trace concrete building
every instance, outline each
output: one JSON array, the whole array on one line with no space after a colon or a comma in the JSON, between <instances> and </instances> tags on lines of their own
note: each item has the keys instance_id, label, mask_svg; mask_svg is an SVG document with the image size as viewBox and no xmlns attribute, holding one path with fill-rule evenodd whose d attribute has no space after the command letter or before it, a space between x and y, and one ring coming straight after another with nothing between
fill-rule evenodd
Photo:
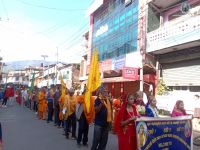
<instances>
[{"instance_id":1,"label":"concrete building","mask_svg":"<svg viewBox=\"0 0 200 150\"><path fill-rule=\"evenodd\" d=\"M27 70L14 70L16 71L11 71L6 74L4 74L3 79L3 84L10 83L12 83L16 85L24 85L28 86L29 81L27 72L25 71Z\"/></svg>"},{"instance_id":2,"label":"concrete building","mask_svg":"<svg viewBox=\"0 0 200 150\"><path fill-rule=\"evenodd\" d=\"M145 34L146 30L145 19L148 11L144 11L147 6L146 4L142 11L143 1L134 0L95 0L87 12L90 17L90 22L88 44L88 49L89 53L87 56L87 67L86 74L90 73L89 72L89 67L91 62L91 58L94 48L97 48L99 55L99 63L102 76L102 81L107 87L112 94L113 97L118 97L125 93L131 92L135 92L140 89L148 92L150 86L155 88L155 76L156 72L155 67L155 61L145 54Z\"/></svg>"},{"instance_id":3,"label":"concrete building","mask_svg":"<svg viewBox=\"0 0 200 150\"><path fill-rule=\"evenodd\" d=\"M73 64L57 63L59 64L54 64L46 66L44 66L44 70L41 72L43 73L39 72L34 76L36 77L35 81L35 85L39 87L45 86L49 86L48 87L53 84L53 85L60 84L61 84L61 78L63 78L64 82L65 83L66 83L67 88L71 88L69 87L76 85L74 84L79 84L79 75L80 69L79 64Z\"/></svg>"},{"instance_id":4,"label":"concrete building","mask_svg":"<svg viewBox=\"0 0 200 150\"><path fill-rule=\"evenodd\" d=\"M200 93L200 33L200 0L190 0L183 2L179 0L172 0L168 1L158 0L151 0L147 2L148 8L148 17L147 30L146 41L147 39L146 52L151 55L152 55L159 64L158 71L158 77L162 78L167 86L171 89L175 91L195 92Z\"/></svg>"},{"instance_id":5,"label":"concrete building","mask_svg":"<svg viewBox=\"0 0 200 150\"><path fill-rule=\"evenodd\" d=\"M41 66L37 67L26 67L25 69L16 71L11 71L4 75L3 80L3 84L8 83L13 83L16 85L21 85L28 86L30 87L34 74L34 86L41 87L46 86L48 87L53 84L55 85L57 84L61 84L61 78L63 78L64 82L65 83L66 83L67 88L70 88L72 86L77 86L81 83L79 83L79 79L80 65L78 64L71 64L57 63L59 64L54 64L42 67Z\"/></svg>"}]
</instances>

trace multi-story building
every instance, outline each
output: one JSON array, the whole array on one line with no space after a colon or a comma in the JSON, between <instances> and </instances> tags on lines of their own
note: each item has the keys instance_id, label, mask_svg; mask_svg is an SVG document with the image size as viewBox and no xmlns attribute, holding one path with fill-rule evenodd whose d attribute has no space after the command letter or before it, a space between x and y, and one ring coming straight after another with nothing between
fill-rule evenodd
<instances>
[{"instance_id":1,"label":"multi-story building","mask_svg":"<svg viewBox=\"0 0 200 150\"><path fill-rule=\"evenodd\" d=\"M35 75L35 85L39 86L38 87L54 85L59 84L61 84L61 79L63 78L64 83L66 84L67 88L69 88L76 85L77 84L79 84L79 74L80 70L79 68L79 64L74 64L56 63L58 64L47 65L49 66L44 66L43 73L39 72Z\"/></svg>"},{"instance_id":2,"label":"multi-story building","mask_svg":"<svg viewBox=\"0 0 200 150\"><path fill-rule=\"evenodd\" d=\"M83 92L84 86L86 83L86 79L87 81L88 77L86 73L87 64L88 54L90 52L88 48L88 42L89 36L89 32L86 32L83 36L82 41L83 45L82 43L82 49L83 53L82 58L80 64L80 75L79 79L81 83L81 89Z\"/></svg>"},{"instance_id":3,"label":"multi-story building","mask_svg":"<svg viewBox=\"0 0 200 150\"><path fill-rule=\"evenodd\" d=\"M53 84L55 85L57 84L61 84L61 79L63 79L64 83L66 83L67 88L69 88L72 86L76 86L80 85L79 80L79 74L80 70L79 68L79 64L72 64L56 63L58 64L54 64L42 67L26 67L25 69L16 71L10 71L6 74L4 75L3 80L3 84L8 83L13 83L16 85L20 85L29 86L30 88L33 78L34 80L34 86L41 87L46 86L48 87Z\"/></svg>"},{"instance_id":4,"label":"multi-story building","mask_svg":"<svg viewBox=\"0 0 200 150\"><path fill-rule=\"evenodd\" d=\"M162 78L165 84L173 90L177 90L195 92L200 92L200 28L200 0L189 0L184 2L179 0L172 0L168 1L158 0L151 0L147 3L148 7L148 12L147 33L146 40L147 38L146 52L151 55L153 55L155 59L159 64L159 71L158 76Z\"/></svg>"},{"instance_id":5,"label":"multi-story building","mask_svg":"<svg viewBox=\"0 0 200 150\"><path fill-rule=\"evenodd\" d=\"M87 59L87 74L89 71L89 66L91 62L91 58L94 48L97 48L99 56L99 62L101 70L102 76L102 81L107 87L114 97L119 97L122 93L135 92L140 89L143 90L143 85L146 92L151 83L153 86L154 84L155 71L154 66L151 65L153 61L147 61L143 58L145 50L145 30L146 28L144 20L147 12L141 9L143 2L138 0L96 0L87 11L90 16L90 23L88 44L89 53ZM139 73L141 74L139 79Z\"/></svg>"},{"instance_id":6,"label":"multi-story building","mask_svg":"<svg viewBox=\"0 0 200 150\"><path fill-rule=\"evenodd\" d=\"M11 71L4 75L3 80L3 84L10 83L12 83L18 85L24 85L28 86L28 81L29 83L28 77L25 70L14 70L16 71Z\"/></svg>"}]
</instances>

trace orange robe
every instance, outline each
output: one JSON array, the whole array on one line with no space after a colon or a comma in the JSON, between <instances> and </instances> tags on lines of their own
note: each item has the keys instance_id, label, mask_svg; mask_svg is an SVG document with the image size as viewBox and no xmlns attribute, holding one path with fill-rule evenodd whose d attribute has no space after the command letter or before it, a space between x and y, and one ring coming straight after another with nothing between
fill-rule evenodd
<instances>
[{"instance_id":1,"label":"orange robe","mask_svg":"<svg viewBox=\"0 0 200 150\"><path fill-rule=\"evenodd\" d=\"M38 95L38 115L39 119L45 119L46 118L47 104L46 96L46 92L42 91L40 91Z\"/></svg>"},{"instance_id":2,"label":"orange robe","mask_svg":"<svg viewBox=\"0 0 200 150\"><path fill-rule=\"evenodd\" d=\"M60 109L59 116L59 120L63 120L63 116L62 109L63 111L64 101L65 95L61 95L60 99L59 100L59 105Z\"/></svg>"},{"instance_id":3,"label":"orange robe","mask_svg":"<svg viewBox=\"0 0 200 150\"><path fill-rule=\"evenodd\" d=\"M93 123L93 122L95 115L95 110L94 105L95 97L91 96L90 100L91 102L90 112L88 114L87 112L85 102L84 104L85 99L84 95L81 95L77 97L77 103L82 104L83 102L83 107L84 113L86 117L86 119L88 123L89 124Z\"/></svg>"},{"instance_id":4,"label":"orange robe","mask_svg":"<svg viewBox=\"0 0 200 150\"><path fill-rule=\"evenodd\" d=\"M67 120L68 116L69 116L74 113L75 113L76 109L76 105L77 99L76 101L76 96L72 95L74 96L66 95L64 99L64 102L63 109L66 109L67 111L64 116L64 119Z\"/></svg>"}]
</instances>

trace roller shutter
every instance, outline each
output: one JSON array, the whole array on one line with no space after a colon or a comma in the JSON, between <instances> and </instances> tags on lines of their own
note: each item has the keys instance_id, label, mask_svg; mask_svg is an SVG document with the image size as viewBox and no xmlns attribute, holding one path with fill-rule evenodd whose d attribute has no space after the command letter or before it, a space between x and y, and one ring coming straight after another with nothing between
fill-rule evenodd
<instances>
[{"instance_id":1,"label":"roller shutter","mask_svg":"<svg viewBox=\"0 0 200 150\"><path fill-rule=\"evenodd\" d=\"M169 86L200 86L200 59L195 59L197 60L193 60L187 61L179 62L168 64L162 64L162 71L163 79L166 85Z\"/></svg>"}]
</instances>

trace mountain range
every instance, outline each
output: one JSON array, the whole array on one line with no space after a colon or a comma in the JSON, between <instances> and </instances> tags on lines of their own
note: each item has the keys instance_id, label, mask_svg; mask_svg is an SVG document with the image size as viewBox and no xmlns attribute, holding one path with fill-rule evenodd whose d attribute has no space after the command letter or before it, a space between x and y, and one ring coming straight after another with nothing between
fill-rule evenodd
<instances>
[{"instance_id":1,"label":"mountain range","mask_svg":"<svg viewBox=\"0 0 200 150\"><path fill-rule=\"evenodd\" d=\"M25 68L25 67L34 66L41 66L42 62L43 63L45 64L43 65L49 65L54 63L56 62L52 62L46 61L44 62L44 60L24 60L22 61L16 61L6 62L4 68L4 72L5 72L13 70L21 70Z\"/></svg>"}]
</instances>

